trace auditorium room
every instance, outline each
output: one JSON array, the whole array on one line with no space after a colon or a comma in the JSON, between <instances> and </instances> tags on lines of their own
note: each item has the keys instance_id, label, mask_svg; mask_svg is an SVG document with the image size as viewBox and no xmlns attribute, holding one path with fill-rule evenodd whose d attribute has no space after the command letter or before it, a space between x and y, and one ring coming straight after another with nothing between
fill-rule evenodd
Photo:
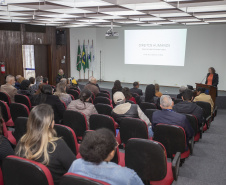
<instances>
[{"instance_id":1,"label":"auditorium room","mask_svg":"<svg viewBox=\"0 0 226 185\"><path fill-rule=\"evenodd\" d=\"M226 10L226 0L0 0L0 185L199 185L224 185L226 178L226 134L226 81Z\"/></svg>"}]
</instances>

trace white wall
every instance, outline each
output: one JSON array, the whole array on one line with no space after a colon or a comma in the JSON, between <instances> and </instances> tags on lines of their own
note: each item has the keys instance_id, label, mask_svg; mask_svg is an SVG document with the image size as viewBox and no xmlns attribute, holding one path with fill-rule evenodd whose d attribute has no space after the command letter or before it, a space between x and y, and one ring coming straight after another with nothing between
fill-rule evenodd
<instances>
[{"instance_id":1,"label":"white wall","mask_svg":"<svg viewBox=\"0 0 226 185\"><path fill-rule=\"evenodd\" d=\"M185 67L165 66L128 65L124 65L124 29L156 29L185 28L185 26L169 26L143 28L137 27L124 27L115 29L120 35L118 39L105 39L105 33L108 28L71 28L71 74L78 78L77 71L73 66L75 65L77 54L77 42L73 42L79 38L86 39L92 38L95 42L96 60L97 64L94 73L98 80L100 77L99 71L100 65L100 49L102 54L102 79L106 81L114 81L118 79L124 82L140 81L141 84L158 83L161 85L170 86L178 86L190 84L194 86L196 82L201 82L201 81L207 73L209 67L214 67L219 75L220 79L219 90L226 90L226 67L226 25L222 24L223 25L210 25L186 26L188 30L187 35L187 40L185 62Z\"/></svg>"}]
</instances>

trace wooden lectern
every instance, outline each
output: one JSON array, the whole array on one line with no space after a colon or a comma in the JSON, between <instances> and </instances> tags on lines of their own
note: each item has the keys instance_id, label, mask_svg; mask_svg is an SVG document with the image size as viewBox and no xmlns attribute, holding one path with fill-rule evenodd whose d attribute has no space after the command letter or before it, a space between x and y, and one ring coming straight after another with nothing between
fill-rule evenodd
<instances>
[{"instance_id":1,"label":"wooden lectern","mask_svg":"<svg viewBox=\"0 0 226 185\"><path fill-rule=\"evenodd\" d=\"M209 94L211 97L214 103L215 106L215 102L217 93L217 88L213 86L199 83L196 83L196 91L198 87L203 87L208 90L209 90Z\"/></svg>"}]
</instances>

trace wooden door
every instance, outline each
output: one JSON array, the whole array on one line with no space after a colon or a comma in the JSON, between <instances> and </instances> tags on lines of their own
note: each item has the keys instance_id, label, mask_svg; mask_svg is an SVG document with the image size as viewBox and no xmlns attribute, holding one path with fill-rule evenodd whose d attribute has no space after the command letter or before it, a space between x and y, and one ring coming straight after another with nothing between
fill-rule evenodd
<instances>
[{"instance_id":1,"label":"wooden door","mask_svg":"<svg viewBox=\"0 0 226 185\"><path fill-rule=\"evenodd\" d=\"M41 76L49 78L48 59L48 46L46 45L34 45L34 53L35 63L35 67L36 77L39 76Z\"/></svg>"}]
</instances>

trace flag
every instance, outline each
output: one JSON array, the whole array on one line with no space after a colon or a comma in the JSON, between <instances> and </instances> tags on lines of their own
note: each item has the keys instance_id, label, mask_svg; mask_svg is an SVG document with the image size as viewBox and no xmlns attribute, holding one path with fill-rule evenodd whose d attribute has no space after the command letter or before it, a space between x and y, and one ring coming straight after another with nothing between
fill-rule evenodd
<instances>
[{"instance_id":1,"label":"flag","mask_svg":"<svg viewBox=\"0 0 226 185\"><path fill-rule=\"evenodd\" d=\"M86 56L85 45L83 42L83 46L82 59L82 64L84 72L85 72L86 66Z\"/></svg>"},{"instance_id":2,"label":"flag","mask_svg":"<svg viewBox=\"0 0 226 185\"><path fill-rule=\"evenodd\" d=\"M81 52L80 45L78 42L78 46L77 57L77 70L80 71L81 69Z\"/></svg>"},{"instance_id":3,"label":"flag","mask_svg":"<svg viewBox=\"0 0 226 185\"><path fill-rule=\"evenodd\" d=\"M89 69L89 65L91 58L90 47L89 42L88 40L87 54L86 67L86 69Z\"/></svg>"},{"instance_id":4,"label":"flag","mask_svg":"<svg viewBox=\"0 0 226 185\"><path fill-rule=\"evenodd\" d=\"M94 67L95 61L95 56L94 52L95 54L94 50L93 41L92 44L90 48L90 65L89 66L91 71L93 71L95 66Z\"/></svg>"}]
</instances>

